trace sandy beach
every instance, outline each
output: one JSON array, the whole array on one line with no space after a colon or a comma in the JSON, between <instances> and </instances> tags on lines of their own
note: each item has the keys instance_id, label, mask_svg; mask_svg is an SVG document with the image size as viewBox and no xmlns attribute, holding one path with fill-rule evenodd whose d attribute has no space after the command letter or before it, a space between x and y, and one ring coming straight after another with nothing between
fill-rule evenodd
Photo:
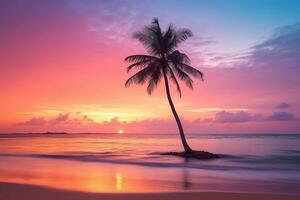
<instances>
[{"instance_id":1,"label":"sandy beach","mask_svg":"<svg viewBox=\"0 0 300 200\"><path fill-rule=\"evenodd\" d=\"M91 193L70 191L66 190L54 189L45 187L29 185L21 184L5 183L1 182L0 185L0 189L1 199L10 200L36 200L40 199L47 200L53 199L58 200L117 200L137 200L141 199L146 200L151 200L153 199L158 200L162 199L167 200L178 200L185 199L194 200L199 199L222 200L283 200L298 200L300 196L284 195L260 194L250 193L208 192L184 192L162 193Z\"/></svg>"}]
</instances>

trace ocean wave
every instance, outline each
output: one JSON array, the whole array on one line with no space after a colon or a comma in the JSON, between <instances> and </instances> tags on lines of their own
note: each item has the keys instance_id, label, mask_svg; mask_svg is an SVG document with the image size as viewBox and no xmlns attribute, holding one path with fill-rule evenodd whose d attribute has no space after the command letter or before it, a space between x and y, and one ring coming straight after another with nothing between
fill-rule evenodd
<instances>
[{"instance_id":1,"label":"ocean wave","mask_svg":"<svg viewBox=\"0 0 300 200\"><path fill-rule=\"evenodd\" d=\"M269 158L262 156L237 156L223 155L221 160L213 161L200 161L192 159L180 159L175 162L171 160L164 160L165 156L162 156L155 152L151 153L147 156L143 158L136 159L124 158L120 158L121 154L117 154L114 152L106 151L108 152L94 153L86 153L52 154L21 154L1 153L0 156L7 157L28 157L46 159L57 159L77 161L84 162L94 162L115 164L136 165L148 167L175 168L186 168L208 170L213 170L228 171L232 170L251 171L268 171L272 170L281 171L287 171L291 172L293 171L300 172L299 166L300 160L300 156L291 156L287 157L277 156L279 157L274 156ZM286 162L289 164L295 164L293 165L284 165L279 163L279 158L281 162ZM273 165L277 163L279 165Z\"/></svg>"}]
</instances>

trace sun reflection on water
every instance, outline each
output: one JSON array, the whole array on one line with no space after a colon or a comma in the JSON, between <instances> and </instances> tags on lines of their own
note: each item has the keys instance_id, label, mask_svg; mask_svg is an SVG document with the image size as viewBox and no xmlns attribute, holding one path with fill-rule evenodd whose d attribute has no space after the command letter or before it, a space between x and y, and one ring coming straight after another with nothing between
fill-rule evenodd
<instances>
[{"instance_id":1,"label":"sun reflection on water","mask_svg":"<svg viewBox=\"0 0 300 200\"><path fill-rule=\"evenodd\" d=\"M116 191L122 191L123 185L123 177L121 172L117 172L115 176L115 187Z\"/></svg>"}]
</instances>

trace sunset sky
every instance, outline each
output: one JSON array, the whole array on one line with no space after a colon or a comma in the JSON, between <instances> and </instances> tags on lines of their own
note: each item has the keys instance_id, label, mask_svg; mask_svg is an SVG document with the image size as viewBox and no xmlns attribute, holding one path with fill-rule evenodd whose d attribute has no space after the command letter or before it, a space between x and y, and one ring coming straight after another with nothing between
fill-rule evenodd
<instances>
[{"instance_id":1,"label":"sunset sky","mask_svg":"<svg viewBox=\"0 0 300 200\"><path fill-rule=\"evenodd\" d=\"M57 131L76 132L116 132L121 129L125 132L137 132L161 133L178 131L165 95L163 81L151 97L147 94L145 86L133 86L125 89L124 83L129 76L126 72L127 64L123 60L128 55L146 53L142 45L132 38L132 34L151 22L154 17L158 17L163 27L171 23L179 27L189 28L193 31L194 37L178 48L190 56L192 65L204 73L204 82L195 80L194 90L190 91L182 84L183 96L181 99L172 86L172 96L178 112L182 119L186 132L195 133L300 133L300 1L266 0L201 0L190 1L160 0L103 1L55 0L0 0L0 133Z\"/></svg>"}]
</instances>

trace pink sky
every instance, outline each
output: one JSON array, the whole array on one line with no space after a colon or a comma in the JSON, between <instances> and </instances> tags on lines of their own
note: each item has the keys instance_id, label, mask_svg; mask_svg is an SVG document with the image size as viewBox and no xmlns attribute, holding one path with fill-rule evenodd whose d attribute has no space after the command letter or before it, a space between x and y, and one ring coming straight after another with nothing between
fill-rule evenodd
<instances>
[{"instance_id":1,"label":"pink sky","mask_svg":"<svg viewBox=\"0 0 300 200\"><path fill-rule=\"evenodd\" d=\"M132 33L151 22L150 6L146 14L124 2L116 7L115 2L92 5L86 5L81 1L68 1L64 2L54 1L31 1L26 4L22 0L11 3L7 2L0 6L1 43L0 50L0 87L1 91L0 106L0 132L32 132L55 131L80 132L115 132L122 128L125 132L172 132L177 131L164 91L162 83L152 96L148 96L144 86L124 87L124 83L129 76L125 73L127 64L122 60L130 54L145 53L142 46L131 37ZM183 123L187 132L202 133L258 132L269 133L298 133L300 129L300 95L299 91L300 81L299 76L300 24L295 23L265 28L264 39L248 37L240 43L234 42L234 37L222 38L213 35L214 19L208 18L206 23L212 23L212 26L200 26L196 22L198 16L190 16L193 23L188 20L177 20L168 15L164 17L159 10L154 10L164 25L175 21L177 26L190 28L195 34L194 38L180 48L191 56L193 66L204 72L205 82L196 81L194 92L183 87L183 96L181 100L173 87L172 92L177 111L183 119ZM234 32L239 37L241 32L237 26ZM233 45L229 46L231 40Z\"/></svg>"}]
</instances>

